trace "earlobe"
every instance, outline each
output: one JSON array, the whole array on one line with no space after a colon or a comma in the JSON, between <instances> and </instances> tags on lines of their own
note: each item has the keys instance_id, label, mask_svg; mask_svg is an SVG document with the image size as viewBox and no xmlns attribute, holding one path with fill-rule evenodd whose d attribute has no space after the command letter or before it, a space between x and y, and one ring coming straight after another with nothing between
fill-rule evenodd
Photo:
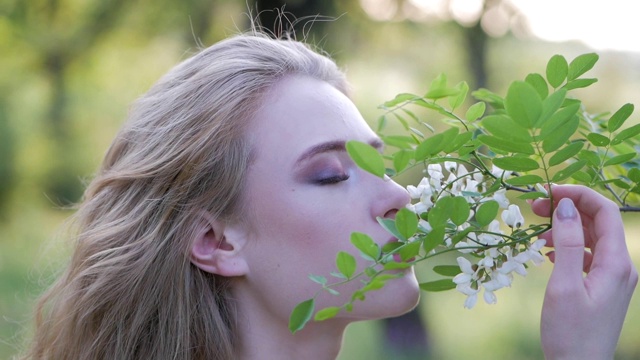
<instances>
[{"instance_id":1,"label":"earlobe","mask_svg":"<svg viewBox=\"0 0 640 360\"><path fill-rule=\"evenodd\" d=\"M227 277L243 276L247 274L248 267L245 260L240 251L245 241L244 237L226 227L224 223L215 219L208 214L203 212L196 233L196 237L191 248L191 262L197 267L204 271L215 274Z\"/></svg>"}]
</instances>

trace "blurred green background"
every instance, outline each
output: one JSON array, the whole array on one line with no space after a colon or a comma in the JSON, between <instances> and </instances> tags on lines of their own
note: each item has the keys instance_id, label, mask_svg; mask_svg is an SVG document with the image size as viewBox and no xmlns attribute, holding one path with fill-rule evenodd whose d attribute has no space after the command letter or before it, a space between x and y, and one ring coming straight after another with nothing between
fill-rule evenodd
<instances>
[{"instance_id":1,"label":"blurred green background","mask_svg":"<svg viewBox=\"0 0 640 360\"><path fill-rule=\"evenodd\" d=\"M621 2L564 1L574 6L560 6L550 1L537 1L538 10L507 0L334 0L330 1L160 0L1 0L0 5L0 359L7 359L18 353L31 329L31 312L35 299L65 262L70 246L58 233L71 211L67 208L80 197L85 182L96 169L113 136L125 118L129 104L172 66L204 46L249 27L249 19L261 11L262 25L275 31L294 25L299 38L318 45L330 53L345 70L353 86L353 98L367 119L374 121L380 115L375 106L401 92L423 93L434 76L445 71L453 84L466 79L473 89L482 86L503 94L509 81L524 78L528 72L543 72L547 59L556 52L570 59L583 52L597 51L602 57L590 75L601 80L595 85L578 93L592 112L612 111L627 102L640 103L640 49L633 49L624 36L639 33L634 21L621 21L620 16L634 12ZM531 270L526 280L517 279L512 288L500 291L498 305L479 304L471 311L463 309L464 296L454 292L424 295L417 318L427 330L392 337L389 322L362 322L349 327L340 359L412 358L395 352L394 348L428 347L415 358L454 359L542 359L538 332L541 303L551 264ZM618 359L640 359L640 300L634 296L617 352ZM600 42L581 39L551 42L540 39L535 30L541 16L545 16L547 28L560 22L566 30L596 27ZM640 227L636 214L625 214L629 246L636 264L640 264ZM275 21L274 14L283 9L301 20L297 22ZM430 277L429 269L418 269L421 278ZM404 324L404 329L413 329L416 318ZM634 114L630 122L637 123L639 116ZM329 16L311 21L318 14ZM552 33L562 38L560 29Z\"/></svg>"}]
</instances>

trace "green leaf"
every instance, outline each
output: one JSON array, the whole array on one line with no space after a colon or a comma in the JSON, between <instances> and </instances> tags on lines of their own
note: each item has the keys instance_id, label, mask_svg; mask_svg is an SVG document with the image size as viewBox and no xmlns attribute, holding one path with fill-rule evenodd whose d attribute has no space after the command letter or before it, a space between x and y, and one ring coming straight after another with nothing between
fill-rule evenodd
<instances>
[{"instance_id":1,"label":"green leaf","mask_svg":"<svg viewBox=\"0 0 640 360\"><path fill-rule=\"evenodd\" d=\"M627 139L632 138L640 134L640 124L637 124L633 126L628 128L621 131L615 136L613 142L612 140L612 144L616 145Z\"/></svg>"},{"instance_id":2,"label":"green leaf","mask_svg":"<svg viewBox=\"0 0 640 360\"><path fill-rule=\"evenodd\" d=\"M558 182L564 180L568 178L576 172L580 170L586 165L586 161L582 160L577 162L576 162L561 170L556 173L553 177L551 181L554 182Z\"/></svg>"},{"instance_id":3,"label":"green leaf","mask_svg":"<svg viewBox=\"0 0 640 360\"><path fill-rule=\"evenodd\" d=\"M475 215L475 219L479 226L482 227L489 225L496 217L498 213L499 209L499 204L493 200L489 200L491 201L484 202L477 210Z\"/></svg>"},{"instance_id":4,"label":"green leaf","mask_svg":"<svg viewBox=\"0 0 640 360\"><path fill-rule=\"evenodd\" d=\"M408 268L412 266L412 264L404 262L398 262L392 261L384 264L383 269L386 270L393 270L404 269Z\"/></svg>"},{"instance_id":5,"label":"green leaf","mask_svg":"<svg viewBox=\"0 0 640 360\"><path fill-rule=\"evenodd\" d=\"M571 177L576 180L585 184L587 184L591 183L592 179L592 178L587 172L581 171L576 171Z\"/></svg>"},{"instance_id":6,"label":"green leaf","mask_svg":"<svg viewBox=\"0 0 640 360\"><path fill-rule=\"evenodd\" d=\"M350 237L350 240L353 245L364 254L374 260L378 259L381 251L379 245L372 240L371 237L366 234L358 232L353 232Z\"/></svg>"},{"instance_id":7,"label":"green leaf","mask_svg":"<svg viewBox=\"0 0 640 360\"><path fill-rule=\"evenodd\" d=\"M395 223L396 227L402 236L407 239L414 235L417 229L418 225L418 220L417 215L413 212L406 208L401 208L397 213L395 219Z\"/></svg>"},{"instance_id":8,"label":"green leaf","mask_svg":"<svg viewBox=\"0 0 640 360\"><path fill-rule=\"evenodd\" d=\"M377 120L377 125L376 132L379 133L383 131L386 126L387 122L386 116L385 115L381 115Z\"/></svg>"},{"instance_id":9,"label":"green leaf","mask_svg":"<svg viewBox=\"0 0 640 360\"><path fill-rule=\"evenodd\" d=\"M398 173L404 170L412 159L413 159L414 153L412 150L400 150L393 154L393 164L394 168Z\"/></svg>"},{"instance_id":10,"label":"green leaf","mask_svg":"<svg viewBox=\"0 0 640 360\"><path fill-rule=\"evenodd\" d=\"M327 281L326 277L323 276L310 274L309 276L308 274L309 279L321 285L325 285L327 282Z\"/></svg>"},{"instance_id":11,"label":"green leaf","mask_svg":"<svg viewBox=\"0 0 640 360\"><path fill-rule=\"evenodd\" d=\"M520 81L515 81L509 87L505 101L505 109L514 122L526 129L532 129L537 122L542 112L542 101L536 90L528 83Z\"/></svg>"},{"instance_id":12,"label":"green leaf","mask_svg":"<svg viewBox=\"0 0 640 360\"><path fill-rule=\"evenodd\" d=\"M449 196L446 196L439 199L434 206L428 213L428 221L432 228L435 228L446 224L447 220L449 219L453 209L454 203L453 198Z\"/></svg>"},{"instance_id":13,"label":"green leaf","mask_svg":"<svg viewBox=\"0 0 640 360\"><path fill-rule=\"evenodd\" d=\"M467 111L465 116L467 120L467 121L472 122L476 120L481 117L484 113L486 109L486 104L483 102L478 102L469 107Z\"/></svg>"},{"instance_id":14,"label":"green leaf","mask_svg":"<svg viewBox=\"0 0 640 360\"><path fill-rule=\"evenodd\" d=\"M540 74L536 73L529 73L525 79L525 82L529 83L538 93L541 99L545 99L548 96L549 92L548 86L544 78Z\"/></svg>"},{"instance_id":15,"label":"green leaf","mask_svg":"<svg viewBox=\"0 0 640 360\"><path fill-rule=\"evenodd\" d=\"M350 254L340 250L336 257L336 265L338 270L348 278L350 278L354 273L356 269L356 259Z\"/></svg>"},{"instance_id":16,"label":"green leaf","mask_svg":"<svg viewBox=\"0 0 640 360\"><path fill-rule=\"evenodd\" d=\"M446 88L447 84L447 75L443 73L439 73L432 81L430 85L429 90L433 90Z\"/></svg>"},{"instance_id":17,"label":"green leaf","mask_svg":"<svg viewBox=\"0 0 640 360\"><path fill-rule=\"evenodd\" d=\"M446 88L447 82L447 78L445 74L439 74L432 82L428 92L424 97L428 99L432 99L434 100L446 97L457 95L459 92L459 90L454 88Z\"/></svg>"},{"instance_id":18,"label":"green leaf","mask_svg":"<svg viewBox=\"0 0 640 360\"><path fill-rule=\"evenodd\" d=\"M572 119L576 114L580 107L580 103L575 103L563 108L552 114L550 118L542 125L540 133L538 139L543 140L550 135L555 133L557 129L561 127ZM549 97L550 99L553 95Z\"/></svg>"},{"instance_id":19,"label":"green leaf","mask_svg":"<svg viewBox=\"0 0 640 360\"><path fill-rule=\"evenodd\" d=\"M530 192L527 192L517 197L520 199L525 200L529 199L546 198L548 197L548 195L542 192L534 191Z\"/></svg>"},{"instance_id":20,"label":"green leaf","mask_svg":"<svg viewBox=\"0 0 640 360\"><path fill-rule=\"evenodd\" d=\"M443 150L443 152L449 154L459 149L463 146L467 144L472 138L473 137L473 133L468 131L459 134L451 141L447 144Z\"/></svg>"},{"instance_id":21,"label":"green leaf","mask_svg":"<svg viewBox=\"0 0 640 360\"><path fill-rule=\"evenodd\" d=\"M463 224L468 220L470 213L470 205L464 197L457 196L453 198L452 207L451 220L455 225L459 226Z\"/></svg>"},{"instance_id":22,"label":"green leaf","mask_svg":"<svg viewBox=\"0 0 640 360\"><path fill-rule=\"evenodd\" d=\"M404 244L398 241L392 241L394 242L389 242L382 246L382 253L387 254L395 252L395 250L402 246Z\"/></svg>"},{"instance_id":23,"label":"green leaf","mask_svg":"<svg viewBox=\"0 0 640 360\"><path fill-rule=\"evenodd\" d=\"M530 155L534 154L534 150L530 143L522 142L511 141L495 137L496 136L480 135L478 137L479 141L488 146L493 150L496 150L506 152L520 153Z\"/></svg>"},{"instance_id":24,"label":"green leaf","mask_svg":"<svg viewBox=\"0 0 640 360\"><path fill-rule=\"evenodd\" d=\"M587 54L583 54L575 58L569 65L567 79L569 81L576 79L580 76L587 72L588 70L592 69L595 64L598 60L599 56L594 53L589 53Z\"/></svg>"},{"instance_id":25,"label":"green leaf","mask_svg":"<svg viewBox=\"0 0 640 360\"><path fill-rule=\"evenodd\" d=\"M631 189L631 185L620 179L613 179L613 184L614 184L618 187L627 190Z\"/></svg>"},{"instance_id":26,"label":"green leaf","mask_svg":"<svg viewBox=\"0 0 640 360\"><path fill-rule=\"evenodd\" d=\"M568 83L563 86L563 89L570 90L587 87L597 82L599 80L595 78L586 78L584 79L578 79L567 82Z\"/></svg>"},{"instance_id":27,"label":"green leaf","mask_svg":"<svg viewBox=\"0 0 640 360\"><path fill-rule=\"evenodd\" d=\"M585 143L581 141L577 141L570 144L558 151L550 158L548 162L549 166L554 166L562 163L572 157L578 154L582 148Z\"/></svg>"},{"instance_id":28,"label":"green leaf","mask_svg":"<svg viewBox=\"0 0 640 360\"><path fill-rule=\"evenodd\" d=\"M615 156L605 161L603 166L607 166L621 164L629 161L635 158L638 155L635 153L626 153L628 154L623 154Z\"/></svg>"},{"instance_id":29,"label":"green leaf","mask_svg":"<svg viewBox=\"0 0 640 360\"><path fill-rule=\"evenodd\" d=\"M578 116L574 116L556 128L553 132L549 134L544 138L542 147L545 152L548 153L555 151L567 142L575 133L579 125L579 120Z\"/></svg>"},{"instance_id":30,"label":"green leaf","mask_svg":"<svg viewBox=\"0 0 640 360\"><path fill-rule=\"evenodd\" d=\"M391 108L404 102L414 100L412 99L420 98L420 96L414 94L406 93L397 94L395 98L384 103L383 106L386 108Z\"/></svg>"},{"instance_id":31,"label":"green leaf","mask_svg":"<svg viewBox=\"0 0 640 360\"><path fill-rule=\"evenodd\" d=\"M599 147L603 146L607 146L610 142L609 138L601 134L591 132L593 133L589 133L586 137L589 142L594 145Z\"/></svg>"},{"instance_id":32,"label":"green leaf","mask_svg":"<svg viewBox=\"0 0 640 360\"><path fill-rule=\"evenodd\" d=\"M332 307L328 307L318 311L315 316L314 319L316 321L321 321L329 319L334 317L339 313L341 309L340 307L334 307L336 306Z\"/></svg>"},{"instance_id":33,"label":"green leaf","mask_svg":"<svg viewBox=\"0 0 640 360\"><path fill-rule=\"evenodd\" d=\"M486 102L496 109L504 109L504 99L500 96L494 93L487 89L481 88L471 93L477 100Z\"/></svg>"},{"instance_id":34,"label":"green leaf","mask_svg":"<svg viewBox=\"0 0 640 360\"><path fill-rule=\"evenodd\" d=\"M459 131L459 129L455 127L451 127L443 132L426 139L420 144L418 146L416 150L416 156L415 154L416 161L422 161L429 157L433 156L437 154L441 151L455 138Z\"/></svg>"},{"instance_id":35,"label":"green leaf","mask_svg":"<svg viewBox=\"0 0 640 360\"><path fill-rule=\"evenodd\" d=\"M433 271L438 274L440 275L453 277L461 273L462 272L459 266L453 265L439 265L433 267Z\"/></svg>"},{"instance_id":36,"label":"green leaf","mask_svg":"<svg viewBox=\"0 0 640 360\"><path fill-rule=\"evenodd\" d=\"M493 161L494 165L504 170L516 171L520 172L529 171L535 170L539 168L538 162L534 160L529 158L515 157L504 157L500 158L494 158Z\"/></svg>"},{"instance_id":37,"label":"green leaf","mask_svg":"<svg viewBox=\"0 0 640 360\"><path fill-rule=\"evenodd\" d=\"M314 310L315 305L313 297L296 305L292 312L290 316L289 323L289 329L291 333L295 333L303 328L306 324L311 318Z\"/></svg>"},{"instance_id":38,"label":"green leaf","mask_svg":"<svg viewBox=\"0 0 640 360\"><path fill-rule=\"evenodd\" d=\"M537 123L535 124L534 128L539 128L543 126L558 109L562 106L566 96L567 90L561 89L552 94L548 97L543 100L542 107L542 112Z\"/></svg>"},{"instance_id":39,"label":"green leaf","mask_svg":"<svg viewBox=\"0 0 640 360\"><path fill-rule=\"evenodd\" d=\"M433 292L444 291L456 288L456 284L450 279L443 279L429 282L421 283L419 285L421 290Z\"/></svg>"},{"instance_id":40,"label":"green leaf","mask_svg":"<svg viewBox=\"0 0 640 360\"><path fill-rule=\"evenodd\" d=\"M579 159L587 161L591 166L595 167L599 167L599 166L601 162L600 156L595 152L590 150L581 150L578 156Z\"/></svg>"},{"instance_id":41,"label":"green leaf","mask_svg":"<svg viewBox=\"0 0 640 360\"><path fill-rule=\"evenodd\" d=\"M380 225L392 235L397 238L401 240L406 241L407 239L403 237L403 236L397 229L395 224L395 220L391 219L384 218L378 217L377 220Z\"/></svg>"},{"instance_id":42,"label":"green leaf","mask_svg":"<svg viewBox=\"0 0 640 360\"><path fill-rule=\"evenodd\" d=\"M634 105L629 103L623 105L619 110L614 113L608 121L608 129L611 133L619 129L634 111Z\"/></svg>"},{"instance_id":43,"label":"green leaf","mask_svg":"<svg viewBox=\"0 0 640 360\"><path fill-rule=\"evenodd\" d=\"M533 141L529 131L517 125L512 119L505 115L489 115L482 120L482 124L486 130L487 130L496 137L502 139L509 141L517 140L515 142L527 142L529 143Z\"/></svg>"},{"instance_id":44,"label":"green leaf","mask_svg":"<svg viewBox=\"0 0 640 360\"><path fill-rule=\"evenodd\" d=\"M399 253L402 260L403 261L408 261L418 255L422 242L418 241L413 241L415 242L408 243L403 246L398 252Z\"/></svg>"},{"instance_id":45,"label":"green leaf","mask_svg":"<svg viewBox=\"0 0 640 360\"><path fill-rule=\"evenodd\" d=\"M346 148L349 155L358 166L364 170L372 174L381 178L385 175L385 168L383 158L379 151L369 144L352 140L346 143Z\"/></svg>"},{"instance_id":46,"label":"green leaf","mask_svg":"<svg viewBox=\"0 0 640 360\"><path fill-rule=\"evenodd\" d=\"M516 186L533 185L538 183L542 183L544 182L543 178L537 175L530 174L528 175L523 175L507 179L505 182L511 185Z\"/></svg>"},{"instance_id":47,"label":"green leaf","mask_svg":"<svg viewBox=\"0 0 640 360\"><path fill-rule=\"evenodd\" d=\"M382 139L385 144L389 146L396 147L402 149L412 149L420 141L416 141L413 137L409 136L397 135L390 135L388 136L382 136Z\"/></svg>"},{"instance_id":48,"label":"green leaf","mask_svg":"<svg viewBox=\"0 0 640 360\"><path fill-rule=\"evenodd\" d=\"M450 238L452 244L454 245L463 240L467 238L468 234L474 231L474 228L470 227L468 227L463 230L456 233Z\"/></svg>"},{"instance_id":49,"label":"green leaf","mask_svg":"<svg viewBox=\"0 0 640 360\"><path fill-rule=\"evenodd\" d=\"M553 55L547 64L546 71L546 76L549 83L553 88L559 87L567 77L569 67L567 62L565 58L561 55Z\"/></svg>"},{"instance_id":50,"label":"green leaf","mask_svg":"<svg viewBox=\"0 0 640 360\"><path fill-rule=\"evenodd\" d=\"M627 176L628 178L632 181L636 183L640 183L640 169L636 168L632 168L628 171Z\"/></svg>"},{"instance_id":51,"label":"green leaf","mask_svg":"<svg viewBox=\"0 0 640 360\"><path fill-rule=\"evenodd\" d=\"M441 225L432 229L425 237L423 240L423 248L426 254L444 242L445 230L445 226Z\"/></svg>"},{"instance_id":52,"label":"green leaf","mask_svg":"<svg viewBox=\"0 0 640 360\"><path fill-rule=\"evenodd\" d=\"M465 100L467 96L469 89L469 85L465 82L461 82L454 87L457 91L458 89L458 95L449 97L449 103L452 109L453 110L459 107Z\"/></svg>"}]
</instances>

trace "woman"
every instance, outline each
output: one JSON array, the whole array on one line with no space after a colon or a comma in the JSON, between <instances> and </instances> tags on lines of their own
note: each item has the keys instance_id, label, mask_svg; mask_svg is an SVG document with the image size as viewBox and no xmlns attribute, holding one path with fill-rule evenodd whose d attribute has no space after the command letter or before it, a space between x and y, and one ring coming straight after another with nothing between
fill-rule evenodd
<instances>
[{"instance_id":1,"label":"woman","mask_svg":"<svg viewBox=\"0 0 640 360\"><path fill-rule=\"evenodd\" d=\"M376 178L357 168L345 152L344 142L355 139L380 147L380 141L348 98L344 76L332 61L295 41L270 39L259 34L235 36L206 49L175 67L136 102L124 127L115 138L75 217L77 229L75 252L67 271L41 300L35 338L28 358L59 359L261 359L336 358L344 329L351 321L396 316L415 307L420 293L412 270L355 306L354 311L320 323L312 323L294 336L287 329L288 315L296 303L311 296L317 288L306 276L331 272L337 251L353 251L347 239L353 230L370 234L380 245L393 240L377 223L376 216L391 217L409 202L408 194L393 181ZM552 189L559 202L553 233L545 236L555 247L555 266L543 308L542 337L544 352L550 358L611 358L637 278L625 246L622 225L616 206L587 188L562 186ZM317 298L319 308L343 303L350 292L347 284L338 297ZM549 202L537 201L532 206L537 214L548 214ZM594 255L584 255L585 242ZM590 274L583 279L583 267Z\"/></svg>"}]
</instances>

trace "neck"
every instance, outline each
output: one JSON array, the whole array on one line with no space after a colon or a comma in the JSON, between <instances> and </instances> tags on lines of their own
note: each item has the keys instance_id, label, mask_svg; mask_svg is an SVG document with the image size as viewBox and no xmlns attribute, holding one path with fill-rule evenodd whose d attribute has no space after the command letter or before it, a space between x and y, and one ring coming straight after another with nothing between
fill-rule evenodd
<instances>
[{"instance_id":1,"label":"neck","mask_svg":"<svg viewBox=\"0 0 640 360\"><path fill-rule=\"evenodd\" d=\"M241 299L238 304L236 321L237 326L236 330L239 335L238 354L237 358L242 360L265 359L301 359L308 358L332 360L336 358L340 350L344 331L348 323L345 321L331 320L320 322L309 322L304 329L293 334L288 330L288 320L276 315L258 301L252 301L253 297L242 297L235 293L237 299Z\"/></svg>"}]
</instances>

